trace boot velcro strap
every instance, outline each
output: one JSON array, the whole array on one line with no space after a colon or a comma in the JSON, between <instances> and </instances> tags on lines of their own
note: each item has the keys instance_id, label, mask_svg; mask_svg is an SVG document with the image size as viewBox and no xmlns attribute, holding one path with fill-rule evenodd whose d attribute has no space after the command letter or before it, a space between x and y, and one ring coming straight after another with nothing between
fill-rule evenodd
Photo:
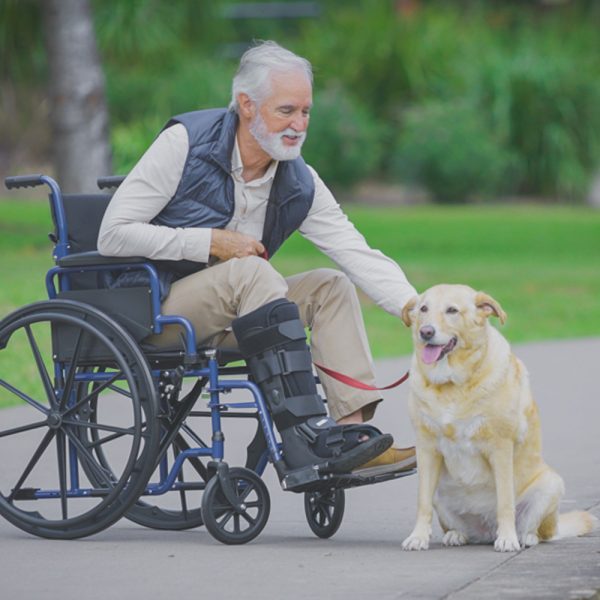
<instances>
[{"instance_id":1,"label":"boot velcro strap","mask_svg":"<svg viewBox=\"0 0 600 600\"><path fill-rule=\"evenodd\" d=\"M311 395L297 396L286 398L278 402L274 402L271 398L269 403L274 420L279 430L282 431L312 416L323 416L327 414L322 399L318 394Z\"/></svg>"},{"instance_id":2,"label":"boot velcro strap","mask_svg":"<svg viewBox=\"0 0 600 600\"><path fill-rule=\"evenodd\" d=\"M268 327L262 328L255 333L238 337L238 342L240 350L245 357L253 356L291 341L305 340L306 336L302 322L297 319L272 325Z\"/></svg>"},{"instance_id":3,"label":"boot velcro strap","mask_svg":"<svg viewBox=\"0 0 600 600\"><path fill-rule=\"evenodd\" d=\"M275 376L284 375L305 371L306 372L312 372L312 362L310 354L304 349L299 351L282 350L278 350L267 353L259 360L254 360L250 359L249 364L252 370L252 375L255 381L259 384L264 381L271 379Z\"/></svg>"}]
</instances>

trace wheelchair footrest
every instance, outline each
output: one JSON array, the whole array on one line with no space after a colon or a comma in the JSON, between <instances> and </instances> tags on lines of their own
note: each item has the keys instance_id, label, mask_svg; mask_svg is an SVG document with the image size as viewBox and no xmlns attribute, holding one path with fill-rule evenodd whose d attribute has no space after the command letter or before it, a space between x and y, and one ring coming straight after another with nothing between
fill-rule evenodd
<instances>
[{"instance_id":1,"label":"wheelchair footrest","mask_svg":"<svg viewBox=\"0 0 600 600\"><path fill-rule=\"evenodd\" d=\"M308 487L310 487L323 481L323 475L320 474L317 466L309 465L309 466L298 469L284 474L280 482L283 489L287 491L303 491Z\"/></svg>"},{"instance_id":2,"label":"wheelchair footrest","mask_svg":"<svg viewBox=\"0 0 600 600\"><path fill-rule=\"evenodd\" d=\"M362 475L354 473L346 475L337 475L329 480L329 484L338 489L344 489L379 483L390 480L402 478L416 473L416 469L383 473L376 475Z\"/></svg>"},{"instance_id":3,"label":"wheelchair footrest","mask_svg":"<svg viewBox=\"0 0 600 600\"><path fill-rule=\"evenodd\" d=\"M342 474L320 473L317 467L309 466L286 474L281 480L282 487L285 491L302 492L310 492L319 491L323 489L345 489L384 482L389 480L402 478L416 473L416 469L382 473L375 475L362 475L355 473Z\"/></svg>"}]
</instances>

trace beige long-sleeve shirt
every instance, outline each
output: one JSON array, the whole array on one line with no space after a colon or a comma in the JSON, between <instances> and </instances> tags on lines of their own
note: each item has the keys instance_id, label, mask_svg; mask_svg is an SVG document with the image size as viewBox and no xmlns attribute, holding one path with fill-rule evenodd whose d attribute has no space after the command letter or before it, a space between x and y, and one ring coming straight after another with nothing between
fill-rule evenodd
<instances>
[{"instance_id":1,"label":"beige long-sleeve shirt","mask_svg":"<svg viewBox=\"0 0 600 600\"><path fill-rule=\"evenodd\" d=\"M161 133L133 169L114 195L105 214L99 234L98 247L101 253L108 256L142 256L153 259L208 262L212 228L175 228L156 225L149 223L174 196L182 174L188 151L188 136L184 125L176 124ZM315 183L315 193L311 209L299 229L300 234L310 241L336 263L343 272L378 305L389 313L399 316L404 305L416 292L397 263L377 250L372 249L343 212L330 191L313 169L309 167ZM243 168L236 140L232 157L232 176L235 188L235 213L225 229L241 232L261 240L269 194L278 163L274 160L261 178L245 183L242 177Z\"/></svg>"}]
</instances>

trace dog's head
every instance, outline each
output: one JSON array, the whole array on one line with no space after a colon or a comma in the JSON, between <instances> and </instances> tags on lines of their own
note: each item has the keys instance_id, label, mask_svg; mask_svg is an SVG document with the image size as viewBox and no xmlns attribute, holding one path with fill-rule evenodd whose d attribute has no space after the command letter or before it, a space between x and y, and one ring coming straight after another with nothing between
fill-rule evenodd
<instances>
[{"instance_id":1,"label":"dog's head","mask_svg":"<svg viewBox=\"0 0 600 600\"><path fill-rule=\"evenodd\" d=\"M448 368L440 369L441 364L456 368L466 355L485 344L489 316L497 316L501 323L505 323L506 315L499 303L487 294L463 285L450 285L445 284L432 287L419 296L414 298L407 303L402 312L402 319L407 326L412 327L416 358L427 372L438 371L439 377L430 377L440 384L444 378L451 379ZM442 375L441 370L447 372L447 377Z\"/></svg>"}]
</instances>

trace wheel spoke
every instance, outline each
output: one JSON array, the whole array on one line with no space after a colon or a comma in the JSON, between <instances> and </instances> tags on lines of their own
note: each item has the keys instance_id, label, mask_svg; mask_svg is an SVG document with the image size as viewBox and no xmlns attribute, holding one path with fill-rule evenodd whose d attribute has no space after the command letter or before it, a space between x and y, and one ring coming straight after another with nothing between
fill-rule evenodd
<instances>
[{"instance_id":1,"label":"wheel spoke","mask_svg":"<svg viewBox=\"0 0 600 600\"><path fill-rule=\"evenodd\" d=\"M28 323L25 327L26 332L33 355L46 392L47 398L51 406L54 407L57 405L57 397L50 378L40 352L39 347L29 324Z\"/></svg>"},{"instance_id":2,"label":"wheel spoke","mask_svg":"<svg viewBox=\"0 0 600 600\"><path fill-rule=\"evenodd\" d=\"M14 394L41 412L47 415L49 412L49 410L37 401L32 398L23 392L19 390L4 380L0 380L0 385Z\"/></svg>"},{"instance_id":3,"label":"wheel spoke","mask_svg":"<svg viewBox=\"0 0 600 600\"><path fill-rule=\"evenodd\" d=\"M63 413L63 417L71 414L86 404L95 396L96 396L108 387L110 387L112 383L122 375L122 371L118 371L111 379L101 383L100 385L94 387L90 393L86 395L83 399L79 400L76 404L69 408Z\"/></svg>"},{"instance_id":4,"label":"wheel spoke","mask_svg":"<svg viewBox=\"0 0 600 600\"><path fill-rule=\"evenodd\" d=\"M231 518L235 514L236 514L234 510L232 510L230 505L225 506L227 507L223 507L226 509L224 513L223 517L219 523L220 528L223 530Z\"/></svg>"},{"instance_id":5,"label":"wheel spoke","mask_svg":"<svg viewBox=\"0 0 600 600\"><path fill-rule=\"evenodd\" d=\"M80 329L78 333L69 370L63 388L59 407L60 411L64 411L68 400L71 394L72 389L78 362L82 347L82 341L85 333L84 329Z\"/></svg>"},{"instance_id":6,"label":"wheel spoke","mask_svg":"<svg viewBox=\"0 0 600 600\"><path fill-rule=\"evenodd\" d=\"M237 496L242 503L255 488L254 484L250 482L238 482L238 485L236 487L238 492ZM246 483L246 488L242 487L240 490L240 483Z\"/></svg>"},{"instance_id":7,"label":"wheel spoke","mask_svg":"<svg viewBox=\"0 0 600 600\"><path fill-rule=\"evenodd\" d=\"M125 428L115 426L99 424L88 421L75 420L67 419L63 419L63 423L76 427L88 428L94 430L113 432L121 436L126 435L130 435L134 433L135 427Z\"/></svg>"},{"instance_id":8,"label":"wheel spoke","mask_svg":"<svg viewBox=\"0 0 600 600\"><path fill-rule=\"evenodd\" d=\"M187 497L185 489L179 489L179 496L183 517L187 519L188 512ZM184 483L185 479L183 473L183 465L182 465L178 472L177 479L180 483ZM176 461L179 454L179 451L175 444L172 446L173 450L173 457Z\"/></svg>"},{"instance_id":9,"label":"wheel spoke","mask_svg":"<svg viewBox=\"0 0 600 600\"><path fill-rule=\"evenodd\" d=\"M78 451L78 459L80 460L85 459L87 467L94 471L95 475L102 480L108 487L112 487L114 483L113 479L111 478L112 474L110 470L100 466L93 455L85 445L84 445L79 438L67 429L65 432L70 441L75 445Z\"/></svg>"},{"instance_id":10,"label":"wheel spoke","mask_svg":"<svg viewBox=\"0 0 600 600\"><path fill-rule=\"evenodd\" d=\"M240 514L235 512L234 517L234 532L237 534L241 533L240 522Z\"/></svg>"},{"instance_id":11,"label":"wheel spoke","mask_svg":"<svg viewBox=\"0 0 600 600\"><path fill-rule=\"evenodd\" d=\"M119 387L115 385L109 385L109 389L115 392L128 398L132 398L132 396L131 392Z\"/></svg>"},{"instance_id":12,"label":"wheel spoke","mask_svg":"<svg viewBox=\"0 0 600 600\"><path fill-rule=\"evenodd\" d=\"M67 488L66 465L66 455L65 434L61 431L57 431L56 439L57 447L57 458L58 462L59 484L62 516L63 519L67 519Z\"/></svg>"},{"instance_id":13,"label":"wheel spoke","mask_svg":"<svg viewBox=\"0 0 600 600\"><path fill-rule=\"evenodd\" d=\"M322 527L324 523L324 515L322 510L321 507L317 507L317 510L315 514L315 521L316 521L318 525Z\"/></svg>"},{"instance_id":14,"label":"wheel spoke","mask_svg":"<svg viewBox=\"0 0 600 600\"><path fill-rule=\"evenodd\" d=\"M55 430L49 429L40 443L38 447L32 456L24 471L12 490L12 491L7 500L11 502L14 497L18 492L25 481L47 448L55 434Z\"/></svg>"},{"instance_id":15,"label":"wheel spoke","mask_svg":"<svg viewBox=\"0 0 600 600\"><path fill-rule=\"evenodd\" d=\"M24 432L33 430L47 425L47 420L37 422L3 431L0 432L0 438Z\"/></svg>"},{"instance_id":16,"label":"wheel spoke","mask_svg":"<svg viewBox=\"0 0 600 600\"><path fill-rule=\"evenodd\" d=\"M251 526L255 525L256 521L256 519L252 518L248 513L246 510L239 514L247 521L250 526ZM238 516L240 515L235 515Z\"/></svg>"}]
</instances>

